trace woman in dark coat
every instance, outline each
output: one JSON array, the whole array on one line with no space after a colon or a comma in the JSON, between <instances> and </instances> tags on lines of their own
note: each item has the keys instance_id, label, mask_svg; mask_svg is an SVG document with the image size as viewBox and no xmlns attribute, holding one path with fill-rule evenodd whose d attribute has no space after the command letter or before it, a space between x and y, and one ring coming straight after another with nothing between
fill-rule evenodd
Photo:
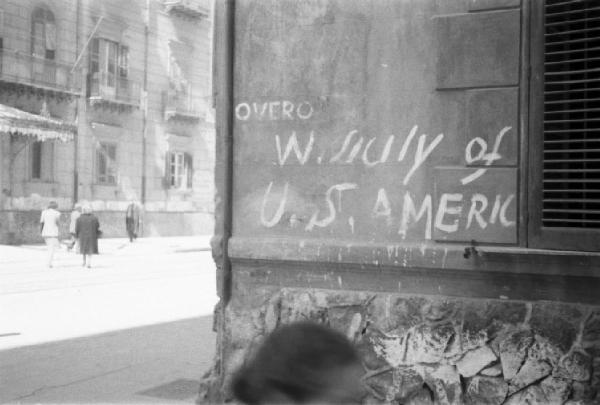
<instances>
[{"instance_id":1,"label":"woman in dark coat","mask_svg":"<svg viewBox=\"0 0 600 405\"><path fill-rule=\"evenodd\" d=\"M76 235L79 241L80 252L83 256L83 266L91 267L91 256L94 254L98 254L98 238L100 234L99 223L98 219L91 212L91 206L87 205L82 207L82 215L76 220Z\"/></svg>"}]
</instances>

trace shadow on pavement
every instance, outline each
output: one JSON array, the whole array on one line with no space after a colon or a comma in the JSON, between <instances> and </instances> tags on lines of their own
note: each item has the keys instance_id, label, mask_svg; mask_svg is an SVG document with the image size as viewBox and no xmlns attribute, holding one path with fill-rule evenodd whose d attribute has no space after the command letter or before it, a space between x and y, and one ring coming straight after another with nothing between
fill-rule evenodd
<instances>
[{"instance_id":1,"label":"shadow on pavement","mask_svg":"<svg viewBox=\"0 0 600 405\"><path fill-rule=\"evenodd\" d=\"M212 329L212 315L116 331L90 336L0 351L0 403L193 403L196 397L200 377L211 367L215 350L216 336Z\"/></svg>"}]
</instances>

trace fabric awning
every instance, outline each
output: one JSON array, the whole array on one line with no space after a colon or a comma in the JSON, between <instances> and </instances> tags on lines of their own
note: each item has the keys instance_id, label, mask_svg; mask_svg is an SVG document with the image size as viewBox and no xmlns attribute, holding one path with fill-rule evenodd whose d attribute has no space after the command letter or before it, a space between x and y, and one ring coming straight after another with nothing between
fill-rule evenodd
<instances>
[{"instance_id":1,"label":"fabric awning","mask_svg":"<svg viewBox=\"0 0 600 405\"><path fill-rule=\"evenodd\" d=\"M76 125L64 122L58 119L30 113L16 108L0 104L0 133L6 133L32 137L39 141L52 140L59 140L65 142L72 141L76 132Z\"/></svg>"}]
</instances>

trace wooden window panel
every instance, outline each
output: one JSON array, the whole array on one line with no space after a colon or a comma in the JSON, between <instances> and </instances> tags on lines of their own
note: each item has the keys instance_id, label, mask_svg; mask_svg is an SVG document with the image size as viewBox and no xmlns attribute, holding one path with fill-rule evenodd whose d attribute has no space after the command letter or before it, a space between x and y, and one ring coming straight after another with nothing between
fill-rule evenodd
<instances>
[{"instance_id":1,"label":"wooden window panel","mask_svg":"<svg viewBox=\"0 0 600 405\"><path fill-rule=\"evenodd\" d=\"M529 247L568 250L600 251L600 117L600 11L600 7L589 1L544 0L532 3L531 86L530 160L531 168L529 195Z\"/></svg>"}]
</instances>

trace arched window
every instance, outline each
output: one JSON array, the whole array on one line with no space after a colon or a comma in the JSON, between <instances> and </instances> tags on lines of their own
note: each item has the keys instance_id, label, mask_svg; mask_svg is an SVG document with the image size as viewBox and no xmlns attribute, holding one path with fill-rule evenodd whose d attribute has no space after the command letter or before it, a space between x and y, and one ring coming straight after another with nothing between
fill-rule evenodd
<instances>
[{"instance_id":1,"label":"arched window","mask_svg":"<svg viewBox=\"0 0 600 405\"><path fill-rule=\"evenodd\" d=\"M50 60L55 60L56 40L56 28L54 15L47 7L37 7L32 14L32 25L31 48L31 52L33 56Z\"/></svg>"}]
</instances>

